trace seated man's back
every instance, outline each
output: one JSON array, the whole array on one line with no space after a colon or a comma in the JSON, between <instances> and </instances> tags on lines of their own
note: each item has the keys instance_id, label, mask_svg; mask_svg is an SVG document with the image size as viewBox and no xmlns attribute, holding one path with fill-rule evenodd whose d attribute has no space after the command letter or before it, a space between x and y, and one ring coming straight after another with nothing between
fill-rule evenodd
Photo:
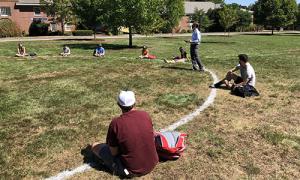
<instances>
[{"instance_id":1,"label":"seated man's back","mask_svg":"<svg viewBox=\"0 0 300 180\"><path fill-rule=\"evenodd\" d=\"M150 116L144 111L133 110L128 112L124 113L119 117L115 118L110 124L107 136L107 144L110 146L119 148L120 158L125 167L129 171L133 174L139 175L143 175L149 173L155 166L158 162L158 158L155 146L154 139L152 123Z\"/></svg>"}]
</instances>

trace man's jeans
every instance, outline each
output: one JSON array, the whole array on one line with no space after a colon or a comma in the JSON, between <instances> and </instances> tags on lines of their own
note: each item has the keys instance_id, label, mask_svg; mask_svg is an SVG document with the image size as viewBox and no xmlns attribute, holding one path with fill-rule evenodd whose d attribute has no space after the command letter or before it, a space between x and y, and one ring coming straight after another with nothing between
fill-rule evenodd
<instances>
[{"instance_id":1,"label":"man's jeans","mask_svg":"<svg viewBox=\"0 0 300 180\"><path fill-rule=\"evenodd\" d=\"M191 44L190 49L191 58L194 71L195 70L197 70L196 66L197 67L198 64L199 70L204 70L204 67L198 54L199 45L197 44Z\"/></svg>"}]
</instances>

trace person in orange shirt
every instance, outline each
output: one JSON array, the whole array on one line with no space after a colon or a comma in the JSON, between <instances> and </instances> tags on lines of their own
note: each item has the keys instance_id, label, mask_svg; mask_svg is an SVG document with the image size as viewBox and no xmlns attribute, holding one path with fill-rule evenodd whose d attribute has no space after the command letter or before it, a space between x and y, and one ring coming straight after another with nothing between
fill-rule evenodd
<instances>
[{"instance_id":1,"label":"person in orange shirt","mask_svg":"<svg viewBox=\"0 0 300 180\"><path fill-rule=\"evenodd\" d=\"M156 59L156 56L154 55L149 54L149 50L148 50L147 46L143 46L142 53L141 57L140 55L139 57L143 59Z\"/></svg>"}]
</instances>

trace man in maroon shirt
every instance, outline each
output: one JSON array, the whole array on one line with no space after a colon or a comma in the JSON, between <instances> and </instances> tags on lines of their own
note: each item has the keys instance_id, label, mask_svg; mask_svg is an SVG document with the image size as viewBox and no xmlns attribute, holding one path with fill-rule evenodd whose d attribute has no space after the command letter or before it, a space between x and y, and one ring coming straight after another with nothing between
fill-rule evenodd
<instances>
[{"instance_id":1,"label":"man in maroon shirt","mask_svg":"<svg viewBox=\"0 0 300 180\"><path fill-rule=\"evenodd\" d=\"M141 111L135 109L135 94L131 91L121 91L118 97L118 104L122 111L122 114L118 117L114 118L110 123L106 139L106 144L94 143L92 146L92 150L96 156L100 158L106 166L112 170L116 175L128 177L141 176L147 174L152 171L155 166L158 162L158 157L155 146L153 125L150 117L148 113Z\"/></svg>"}]
</instances>

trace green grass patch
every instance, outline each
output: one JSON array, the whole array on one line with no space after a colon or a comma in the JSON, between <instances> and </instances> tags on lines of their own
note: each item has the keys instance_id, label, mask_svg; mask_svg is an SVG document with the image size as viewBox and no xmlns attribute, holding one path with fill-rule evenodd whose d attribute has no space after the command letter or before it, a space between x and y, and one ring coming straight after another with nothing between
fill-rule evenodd
<instances>
[{"instance_id":1,"label":"green grass patch","mask_svg":"<svg viewBox=\"0 0 300 180\"><path fill-rule=\"evenodd\" d=\"M121 89L130 89L136 93L137 101L137 108L145 110L150 113L155 129L161 129L167 126L188 114L205 101L210 91L208 87L212 80L209 74L191 71L191 64L165 64L160 59L169 59L178 54L178 47L182 46L189 52L189 45L184 42L185 37L176 37L172 38L140 38L134 39L135 48L127 48L128 39L109 39L93 41L62 41L24 42L27 51L38 53L36 58L14 58L17 42L0 42L0 170L0 176L6 179L40 179L46 176L53 175L64 169L71 168L82 163L83 158L80 154L80 148L89 143L97 141L104 142L108 126L112 118L120 114L120 110L116 103L116 97ZM237 64L237 54L244 53L249 55L250 61L256 72L258 89L261 94L260 99L245 101L238 99L223 99L225 91L220 90L216 101L227 105L222 109L218 109L218 113L211 115L212 110L206 110L207 114L203 116L201 128L195 129L188 124L179 128L182 132L192 129L193 138L188 138L192 145L202 151L197 156L219 161L228 156L228 149L239 145L227 144L228 138L219 132L231 128L230 123L231 118L226 117L226 112L234 114L237 110L246 115L255 114L253 121L261 115L270 119L265 123L273 123L277 125L284 121L292 129L297 126L297 113L299 108L295 99L290 96L299 91L298 79L300 75L299 67L300 63L300 36L249 36L245 35L227 38L218 36L204 36L200 49L200 55L203 62L206 67L215 71L220 78L225 75L227 71ZM276 131L264 129L256 133L269 143L276 145L282 144L298 149L299 137L287 135ZM140 54L142 45L147 45L151 53L159 58L154 61L136 59ZM92 56L93 50L100 41L106 49L106 57L100 59ZM71 48L72 56L63 58L58 55L65 43ZM197 164L203 161L199 161L189 166L181 165L192 171L197 170ZM256 170L249 165L249 174L255 174ZM228 106L227 102L243 104L240 106ZM65 160L66 154L73 158ZM233 173L224 169L223 173ZM278 110L282 113L273 116ZM257 115L253 109L261 113ZM204 174L208 177L213 174ZM214 128L218 128L218 133ZM100 177L94 179L104 179ZM174 177L170 175L166 178Z\"/></svg>"},{"instance_id":2,"label":"green grass patch","mask_svg":"<svg viewBox=\"0 0 300 180\"><path fill-rule=\"evenodd\" d=\"M156 102L158 103L156 104L162 105L173 108L178 108L186 106L190 104L195 103L198 101L198 98L196 94L165 94L158 97Z\"/></svg>"}]
</instances>

